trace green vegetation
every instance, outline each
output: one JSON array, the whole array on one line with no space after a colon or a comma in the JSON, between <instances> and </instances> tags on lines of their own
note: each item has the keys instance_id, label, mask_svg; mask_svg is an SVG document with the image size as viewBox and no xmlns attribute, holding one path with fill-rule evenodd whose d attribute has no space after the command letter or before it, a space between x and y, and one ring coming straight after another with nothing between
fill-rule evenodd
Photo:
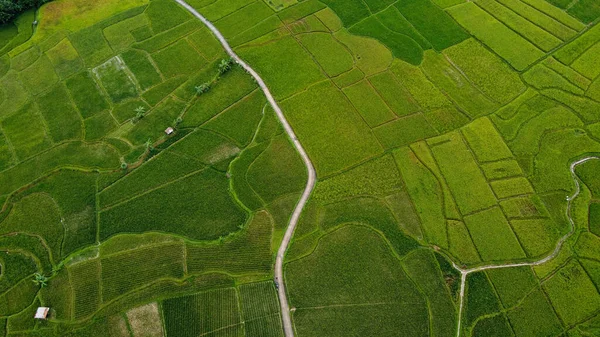
<instances>
[{"instance_id":1,"label":"green vegetation","mask_svg":"<svg viewBox=\"0 0 600 337\"><path fill-rule=\"evenodd\" d=\"M437 50L442 50L460 42L468 38L468 34L446 13L429 0L416 2L407 0L401 0L395 5L402 14L432 45Z\"/></svg>"},{"instance_id":2,"label":"green vegetation","mask_svg":"<svg viewBox=\"0 0 600 337\"><path fill-rule=\"evenodd\" d=\"M596 336L600 277L600 202L599 161L591 160L575 169L582 188L577 198L566 201L576 188L569 166L576 160L600 153L600 104L598 7L592 0L481 0L470 2L451 0L188 0L191 5L215 24L242 59L262 76L296 135L291 139L253 77L233 60L206 26L173 0L88 1L60 0L28 11L0 30L0 335L12 336L277 336L284 336L276 288L285 285L298 336L456 336L458 305L464 303L460 336ZM307 180L307 170L293 144L300 141L317 171L317 181L284 257L284 278L273 280L275 256ZM554 258L540 265L489 269L468 274L464 298L460 298L460 269L532 261L548 256L570 228L570 215L576 230ZM33 314L38 305L51 307L49 320L35 322Z\"/></svg>"},{"instance_id":3,"label":"green vegetation","mask_svg":"<svg viewBox=\"0 0 600 337\"><path fill-rule=\"evenodd\" d=\"M368 81L361 81L342 90L370 127L375 127L391 120L395 118L395 115L388 106L371 85Z\"/></svg>"},{"instance_id":4,"label":"green vegetation","mask_svg":"<svg viewBox=\"0 0 600 337\"><path fill-rule=\"evenodd\" d=\"M306 149L312 157L319 175L326 176L358 163L374 156L381 152L381 148L371 131L353 107L345 99L344 95L327 82L312 87L303 93L286 100L281 104L298 136L304 138L303 142ZM326 115L321 114L323 110L329 111Z\"/></svg>"},{"instance_id":5,"label":"green vegetation","mask_svg":"<svg viewBox=\"0 0 600 337\"><path fill-rule=\"evenodd\" d=\"M567 324L573 324L581 321L599 308L600 295L585 271L578 262L572 261L562 268L551 278L543 285L551 302L560 318Z\"/></svg>"},{"instance_id":6,"label":"green vegetation","mask_svg":"<svg viewBox=\"0 0 600 337\"><path fill-rule=\"evenodd\" d=\"M248 62L267 79L266 81L275 96L280 99L287 97L325 78L321 73L317 65L313 61L310 55L291 37L285 37L261 47L253 47L241 48L239 51L241 57ZM272 59L271 55L278 55L278 57Z\"/></svg>"},{"instance_id":7,"label":"green vegetation","mask_svg":"<svg viewBox=\"0 0 600 337\"><path fill-rule=\"evenodd\" d=\"M425 303L400 266L400 262L396 260L383 240L373 231L363 227L353 226L346 226L331 233L321 239L317 248L312 254L299 260L288 263L286 275L290 303L297 308L294 314L297 330L313 337L323 331L329 336L344 336L344 326L351 326L358 331L373 331L377 334L387 331L381 323L396 324L403 319L411 319L413 324L405 328L407 333L414 336L427 333L428 327L427 311ZM343 320L332 320L340 314L337 306L350 304L371 304L351 306L351 314L343 315ZM376 325L370 322L369 315L374 313L379 315L387 312ZM404 310L385 310L393 307ZM316 319L320 324L310 323ZM356 255L357 251L364 252ZM307 278L313 280L308 283Z\"/></svg>"},{"instance_id":8,"label":"green vegetation","mask_svg":"<svg viewBox=\"0 0 600 337\"><path fill-rule=\"evenodd\" d=\"M498 207L495 207L490 209L471 215L465 217L465 223L473 239L475 245L483 260L492 261L511 260L526 257L517 239L508 222Z\"/></svg>"},{"instance_id":9,"label":"green vegetation","mask_svg":"<svg viewBox=\"0 0 600 337\"><path fill-rule=\"evenodd\" d=\"M422 50L418 43L403 34L392 32L386 27L375 17L371 16L353 26L350 31L355 34L367 36L375 38L385 44L389 48L391 49L393 55L412 64L419 64L422 59Z\"/></svg>"},{"instance_id":10,"label":"green vegetation","mask_svg":"<svg viewBox=\"0 0 600 337\"><path fill-rule=\"evenodd\" d=\"M165 323L165 327L168 334L179 336L196 336L228 327L236 326L241 323L240 313L238 307L238 303L237 292L233 288L228 288L187 296L167 300L163 301Z\"/></svg>"},{"instance_id":11,"label":"green vegetation","mask_svg":"<svg viewBox=\"0 0 600 337\"><path fill-rule=\"evenodd\" d=\"M467 3L450 8L448 12L473 35L502 57L514 67L518 70L523 70L544 55L542 51L490 15L473 3Z\"/></svg>"},{"instance_id":12,"label":"green vegetation","mask_svg":"<svg viewBox=\"0 0 600 337\"><path fill-rule=\"evenodd\" d=\"M436 159L450 189L462 214L469 214L479 210L485 209L495 204L496 200L490 188L477 165L472 155L459 134L454 133L447 136L441 136L444 142L439 143L431 148L433 154Z\"/></svg>"},{"instance_id":13,"label":"green vegetation","mask_svg":"<svg viewBox=\"0 0 600 337\"><path fill-rule=\"evenodd\" d=\"M330 77L334 77L349 70L353 67L353 62L352 55L338 42L330 34L322 33L311 33L300 35L300 41L316 59L321 66Z\"/></svg>"},{"instance_id":14,"label":"green vegetation","mask_svg":"<svg viewBox=\"0 0 600 337\"><path fill-rule=\"evenodd\" d=\"M0 6L0 24L3 25L8 23L21 13L32 8L38 7L46 2L51 0L22 0L20 1L11 1L3 2Z\"/></svg>"}]
</instances>

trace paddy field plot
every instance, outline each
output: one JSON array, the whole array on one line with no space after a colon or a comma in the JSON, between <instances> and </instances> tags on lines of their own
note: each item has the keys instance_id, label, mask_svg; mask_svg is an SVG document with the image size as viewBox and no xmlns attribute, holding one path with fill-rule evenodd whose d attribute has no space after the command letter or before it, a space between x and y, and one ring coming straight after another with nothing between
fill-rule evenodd
<instances>
[{"instance_id":1,"label":"paddy field plot","mask_svg":"<svg viewBox=\"0 0 600 337\"><path fill-rule=\"evenodd\" d=\"M571 173L568 166L576 160L600 154L599 8L593 1L531 0L399 0L272 0L189 0L189 4L215 24L241 58L257 71L272 92L316 170L318 179L284 259L284 279L296 335L301 336L455 336L460 302L460 275L452 264L465 268L537 260L551 254L559 239L570 232L570 215L576 228L555 259L539 266L485 270L467 276L460 336L593 336L599 318L600 238L599 160L590 160ZM274 256L307 178L307 169L255 80L232 62L208 28L173 0L102 1L54 0L0 28L0 336L95 336L99 330L111 336L283 336L282 315L273 275ZM35 323L30 316L38 305L52 307L49 321ZM582 189L567 211L567 199L576 189L575 178Z\"/></svg>"}]
</instances>

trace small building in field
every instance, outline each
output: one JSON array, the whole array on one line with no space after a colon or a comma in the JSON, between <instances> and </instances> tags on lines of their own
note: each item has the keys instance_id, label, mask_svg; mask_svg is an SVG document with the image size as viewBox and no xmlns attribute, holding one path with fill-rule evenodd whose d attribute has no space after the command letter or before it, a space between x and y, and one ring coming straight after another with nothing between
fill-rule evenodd
<instances>
[{"instance_id":1,"label":"small building in field","mask_svg":"<svg viewBox=\"0 0 600 337\"><path fill-rule=\"evenodd\" d=\"M49 311L50 308L46 307L38 307L38 308L35 314L34 318L37 319L45 320L47 318Z\"/></svg>"},{"instance_id":2,"label":"small building in field","mask_svg":"<svg viewBox=\"0 0 600 337\"><path fill-rule=\"evenodd\" d=\"M169 128L165 129L165 134L167 135L171 135L174 131L175 130L171 127L167 127Z\"/></svg>"}]
</instances>

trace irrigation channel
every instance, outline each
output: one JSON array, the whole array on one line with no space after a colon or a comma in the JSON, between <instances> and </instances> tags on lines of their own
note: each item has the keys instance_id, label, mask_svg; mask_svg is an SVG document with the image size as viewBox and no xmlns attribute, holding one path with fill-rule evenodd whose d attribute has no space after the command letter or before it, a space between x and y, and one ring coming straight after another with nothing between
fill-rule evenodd
<instances>
[{"instance_id":1,"label":"irrigation channel","mask_svg":"<svg viewBox=\"0 0 600 337\"><path fill-rule=\"evenodd\" d=\"M254 70L235 53L219 30L208 20L183 0L175 0L208 27L221 43L227 53L231 57L253 77L261 88L296 149L300 155L308 171L308 180L304 191L293 212L283 239L277 254L275 268L275 279L277 283L284 331L286 337L293 337L294 335L283 275L283 259L300 216L316 183L316 172L310 159L295 134L292 128L265 83L255 70ZM572 195L567 197L567 206L566 213L570 226L569 232L559 239L553 251L547 256L539 260L531 262L496 264L464 269L453 262L453 267L461 273L461 283L459 311L456 336L461 337L461 324L466 282L466 278L470 273L493 269L541 265L551 260L557 256L563 245L572 235L575 231L575 224L571 216L571 203L580 194L580 184L574 170L577 166L591 160L599 160L600 157L587 157L574 162L570 166L570 171L576 186L576 190Z\"/></svg>"},{"instance_id":2,"label":"irrigation channel","mask_svg":"<svg viewBox=\"0 0 600 337\"><path fill-rule=\"evenodd\" d=\"M275 272L275 281L278 285L278 290L283 326L286 337L294 337L294 332L293 327L291 322L290 311L285 288L285 284L283 276L283 259L292 237L300 216L306 204L315 185L316 179L316 172L313 165L306 152L297 138L292 128L262 78L246 63L235 53L219 30L208 20L183 0L175 0L210 29L220 42L227 53L234 61L242 67L256 80L284 128L285 131L300 155L305 165L308 172L308 179L304 191L293 212L281 244L276 257Z\"/></svg>"},{"instance_id":3,"label":"irrigation channel","mask_svg":"<svg viewBox=\"0 0 600 337\"><path fill-rule=\"evenodd\" d=\"M570 166L570 171L576 187L575 191L572 195L567 197L567 205L566 214L569 222L570 228L569 232L559 239L553 251L545 257L539 260L530 262L499 264L489 265L466 269L459 267L454 261L453 264L454 268L458 270L461 274L460 302L456 336L460 337L461 331L462 311L463 311L466 280L468 274L485 270L527 266L535 266L543 264L555 258L559 253L563 245L575 232L575 224L571 216L571 207L572 201L580 194L580 184L575 172L575 168L579 165L591 160L599 160L600 157L587 157L573 162Z\"/></svg>"}]
</instances>

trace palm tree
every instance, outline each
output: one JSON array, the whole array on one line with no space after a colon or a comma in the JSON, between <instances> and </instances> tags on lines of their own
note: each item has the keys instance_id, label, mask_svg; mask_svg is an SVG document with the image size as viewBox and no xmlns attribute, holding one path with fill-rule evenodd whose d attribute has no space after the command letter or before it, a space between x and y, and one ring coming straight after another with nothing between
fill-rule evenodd
<instances>
[{"instance_id":1,"label":"palm tree","mask_svg":"<svg viewBox=\"0 0 600 337\"><path fill-rule=\"evenodd\" d=\"M34 275L34 279L32 281L37 285L41 286L42 288L47 286L48 277L45 276L39 273L35 273Z\"/></svg>"},{"instance_id":2,"label":"palm tree","mask_svg":"<svg viewBox=\"0 0 600 337\"><path fill-rule=\"evenodd\" d=\"M219 65L219 73L222 74L223 74L231 70L232 62L233 64L233 59L229 58L231 59L222 59Z\"/></svg>"},{"instance_id":3,"label":"palm tree","mask_svg":"<svg viewBox=\"0 0 600 337\"><path fill-rule=\"evenodd\" d=\"M197 86L195 88L197 95L200 95L209 91L211 87L210 83L207 82Z\"/></svg>"}]
</instances>

